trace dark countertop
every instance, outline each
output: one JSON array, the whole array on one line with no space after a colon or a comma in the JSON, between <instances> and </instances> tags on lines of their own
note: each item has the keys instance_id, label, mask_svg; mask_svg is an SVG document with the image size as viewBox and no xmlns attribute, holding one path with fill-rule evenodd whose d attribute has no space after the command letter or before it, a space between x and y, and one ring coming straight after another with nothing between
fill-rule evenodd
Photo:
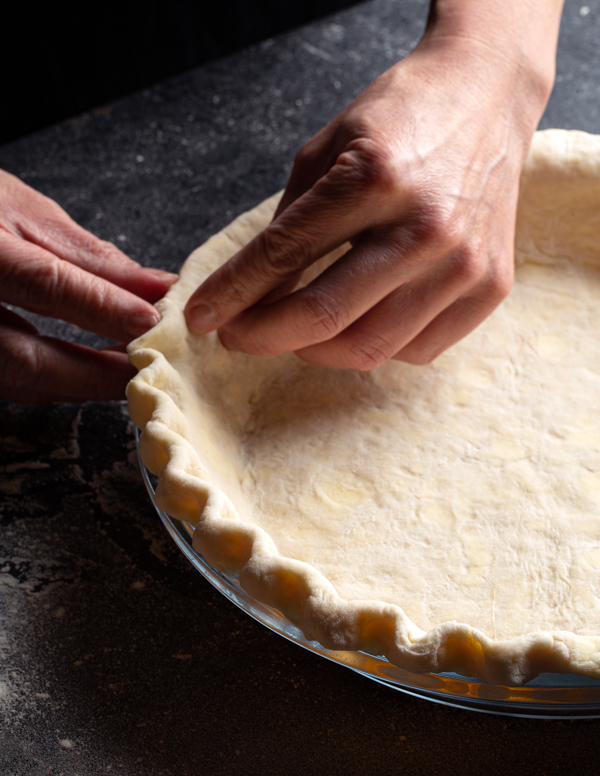
<instances>
[{"instance_id":1,"label":"dark countertop","mask_svg":"<svg viewBox=\"0 0 600 776\"><path fill-rule=\"evenodd\" d=\"M178 776L262 773L330 774L415 773L448 774L590 774L598 772L597 739L600 721L544 721L485 715L441 706L385 688L296 647L239 612L194 571L179 553L156 516L138 472L133 433L124 403L26 407L4 402L0 406L0 776L90 776L106 772L126 776ZM375 0L233 55L1 148L0 165L57 200L77 221L146 264L176 270L188 253L235 216L284 185L296 149L378 73L414 46L424 25L426 2ZM600 133L600 4L567 3L563 19L557 84L542 124ZM45 330L93 343L96 339L61 323L45 323Z\"/></svg>"}]
</instances>

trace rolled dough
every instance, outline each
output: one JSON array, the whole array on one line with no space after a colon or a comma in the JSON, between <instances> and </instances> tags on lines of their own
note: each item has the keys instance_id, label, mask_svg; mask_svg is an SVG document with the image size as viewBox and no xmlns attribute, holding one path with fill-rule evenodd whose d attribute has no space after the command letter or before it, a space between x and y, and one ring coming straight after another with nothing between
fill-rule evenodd
<instances>
[{"instance_id":1,"label":"rolled dough","mask_svg":"<svg viewBox=\"0 0 600 776\"><path fill-rule=\"evenodd\" d=\"M367 650L412 671L456 671L496 683L519 684L544 671L579 672L600 678L600 175L600 138L581 133L552 130L536 134L522 177L516 239L516 281L511 295L483 325L426 368L391 362L371 372L337 371L307 365L291 354L263 359L225 351L214 334L196 338L188 333L183 316L184 304L200 282L268 223L278 200L275 196L242 216L191 255L162 304L162 322L130 346L130 358L140 371L127 389L131 416L143 432L139 449L146 466L161 478L156 500L171 515L196 525L193 545L214 567L239 575L243 588L281 611L311 638L333 649Z\"/></svg>"}]
</instances>

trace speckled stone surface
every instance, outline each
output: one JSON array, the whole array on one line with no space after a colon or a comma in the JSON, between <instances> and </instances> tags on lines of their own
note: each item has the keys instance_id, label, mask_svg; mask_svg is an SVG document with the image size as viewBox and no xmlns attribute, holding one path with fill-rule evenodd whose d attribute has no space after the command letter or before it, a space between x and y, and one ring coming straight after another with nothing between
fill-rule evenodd
<instances>
[{"instance_id":1,"label":"speckled stone surface","mask_svg":"<svg viewBox=\"0 0 600 776\"><path fill-rule=\"evenodd\" d=\"M123 403L30 407L3 402L0 411L0 776L95 776L106 772L126 776L183 776L260 773L333 774L596 774L600 721L552 722L483 715L444 707L388 689L289 644L236 609L194 571L172 543L151 506L138 471L133 434ZM256 46L45 131L0 148L0 165L54 198L85 227L113 241L143 263L176 270L188 253L235 215L284 185L295 151L380 71L413 48L424 25L426 2L375 0ZM600 132L600 3L567 3L563 20L557 85L542 124ZM59 322L44 324L45 330L91 344L96 338Z\"/></svg>"}]
</instances>

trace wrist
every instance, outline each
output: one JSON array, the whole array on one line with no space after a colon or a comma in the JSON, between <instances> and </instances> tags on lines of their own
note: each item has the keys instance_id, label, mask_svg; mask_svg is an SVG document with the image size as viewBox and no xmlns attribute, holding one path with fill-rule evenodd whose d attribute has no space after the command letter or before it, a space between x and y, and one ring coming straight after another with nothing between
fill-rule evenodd
<instances>
[{"instance_id":1,"label":"wrist","mask_svg":"<svg viewBox=\"0 0 600 776\"><path fill-rule=\"evenodd\" d=\"M433 48L449 57L454 63L464 63L471 71L490 81L490 88L499 80L511 89L515 100L526 113L523 118L536 126L544 110L554 84L557 42L563 0L507 0L503 2L490 0L432 0L426 32L418 47L426 50Z\"/></svg>"}]
</instances>

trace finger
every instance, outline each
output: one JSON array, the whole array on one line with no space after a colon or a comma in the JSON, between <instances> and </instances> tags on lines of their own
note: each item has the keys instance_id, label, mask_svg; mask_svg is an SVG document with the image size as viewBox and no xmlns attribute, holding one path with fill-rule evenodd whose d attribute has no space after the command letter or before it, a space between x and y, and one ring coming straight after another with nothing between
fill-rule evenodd
<instances>
[{"instance_id":1,"label":"finger","mask_svg":"<svg viewBox=\"0 0 600 776\"><path fill-rule=\"evenodd\" d=\"M292 171L284 192L276 210L274 218L278 217L289 205L309 190L319 179L325 175L335 162L336 156L335 140L336 130L339 120L339 116L302 146L295 159Z\"/></svg>"},{"instance_id":2,"label":"finger","mask_svg":"<svg viewBox=\"0 0 600 776\"><path fill-rule=\"evenodd\" d=\"M3 324L28 334L39 335L40 333L35 325L21 316L6 307L0 302L0 325Z\"/></svg>"},{"instance_id":3,"label":"finger","mask_svg":"<svg viewBox=\"0 0 600 776\"><path fill-rule=\"evenodd\" d=\"M108 281L150 302L155 302L162 298L170 286L178 279L177 275L159 269L145 268L131 259L110 242L101 240L85 230L64 214L66 218L55 223L49 221L23 225L21 231L24 238L74 265Z\"/></svg>"},{"instance_id":4,"label":"finger","mask_svg":"<svg viewBox=\"0 0 600 776\"><path fill-rule=\"evenodd\" d=\"M512 272L507 272L503 276L493 277L483 293L471 294L460 298L448 307L426 326L416 337L394 354L393 359L417 365L423 365L431 362L439 355L465 337L481 324L506 297L512 284Z\"/></svg>"},{"instance_id":5,"label":"finger","mask_svg":"<svg viewBox=\"0 0 600 776\"><path fill-rule=\"evenodd\" d=\"M90 400L111 400L124 398L126 385L135 373L125 354L105 351L99 351L53 338L33 334L12 326L12 319L7 323L9 317L1 315L0 323L0 396L22 403L40 403L52 401L80 402Z\"/></svg>"},{"instance_id":6,"label":"finger","mask_svg":"<svg viewBox=\"0 0 600 776\"><path fill-rule=\"evenodd\" d=\"M114 344L109 346L98 349L100 353L101 352L110 352L127 353L127 344Z\"/></svg>"},{"instance_id":7,"label":"finger","mask_svg":"<svg viewBox=\"0 0 600 776\"><path fill-rule=\"evenodd\" d=\"M188 326L193 333L203 333L220 327L235 316L260 300L265 294L296 275L320 258L375 223L385 221L385 217L402 210L402 203L397 196L393 198L393 206L386 202L392 186L387 168L380 174L368 165L373 161L369 156L350 150L340 155L335 164L311 189L294 202L246 246L207 279L191 297L185 311Z\"/></svg>"},{"instance_id":8,"label":"finger","mask_svg":"<svg viewBox=\"0 0 600 776\"><path fill-rule=\"evenodd\" d=\"M274 288L259 301L258 305L264 306L269 305L280 300L281 299L290 295L298 286L302 279L302 273L300 273Z\"/></svg>"},{"instance_id":9,"label":"finger","mask_svg":"<svg viewBox=\"0 0 600 776\"><path fill-rule=\"evenodd\" d=\"M338 122L334 120L306 143L297 154L289 181L276 209L273 221L291 204L308 191L330 168L335 161L335 129ZM259 301L261 305L270 304L292 293L300 282L302 275L301 271L270 291Z\"/></svg>"},{"instance_id":10,"label":"finger","mask_svg":"<svg viewBox=\"0 0 600 776\"><path fill-rule=\"evenodd\" d=\"M236 317L218 332L221 340L228 349L259 355L270 355L302 349L333 338L400 286L412 282L425 272L434 274L440 257L431 254L432 248L426 241L415 247L409 228L387 230L384 240L370 233L308 285L292 294L265 304L265 300Z\"/></svg>"},{"instance_id":11,"label":"finger","mask_svg":"<svg viewBox=\"0 0 600 776\"><path fill-rule=\"evenodd\" d=\"M466 269L459 273L455 262L447 262L434 278L429 275L402 286L390 294L337 336L317 345L297 350L297 355L312 364L338 368L369 370L379 366L392 358L417 337L435 319L445 310L451 307L464 292L480 282L480 271L473 268L471 278ZM446 319L446 326L453 327L452 315Z\"/></svg>"},{"instance_id":12,"label":"finger","mask_svg":"<svg viewBox=\"0 0 600 776\"><path fill-rule=\"evenodd\" d=\"M63 319L86 329L118 341L127 342L151 328L160 318L158 311L150 304L131 293L70 263L63 261L39 247L4 232L0 232L0 286L2 290L3 301L39 314Z\"/></svg>"},{"instance_id":13,"label":"finger","mask_svg":"<svg viewBox=\"0 0 600 776\"><path fill-rule=\"evenodd\" d=\"M154 302L161 298L178 277L161 270L144 268L132 260L111 243L101 240L80 226L54 201L28 186L14 176L2 171L1 182L10 195L7 199L13 204L2 225L15 236L20 237L91 273L98 275L148 301Z\"/></svg>"}]
</instances>

